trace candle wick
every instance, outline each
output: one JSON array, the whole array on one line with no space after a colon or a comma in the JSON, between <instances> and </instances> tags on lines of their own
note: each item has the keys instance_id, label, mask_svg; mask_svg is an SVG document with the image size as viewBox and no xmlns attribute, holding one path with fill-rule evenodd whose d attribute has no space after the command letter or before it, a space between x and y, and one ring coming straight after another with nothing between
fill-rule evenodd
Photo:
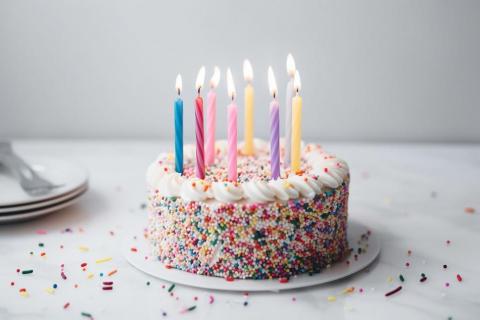
<instances>
[{"instance_id":1,"label":"candle wick","mask_svg":"<svg viewBox=\"0 0 480 320\"><path fill-rule=\"evenodd\" d=\"M178 87L177 92L179 96L181 95L181 91Z\"/></svg>"},{"instance_id":2,"label":"candle wick","mask_svg":"<svg viewBox=\"0 0 480 320\"><path fill-rule=\"evenodd\" d=\"M275 100L276 96L276 92L273 93L273 97Z\"/></svg>"},{"instance_id":3,"label":"candle wick","mask_svg":"<svg viewBox=\"0 0 480 320\"><path fill-rule=\"evenodd\" d=\"M201 87L199 87L197 92L198 94L199 96L200 94Z\"/></svg>"}]
</instances>

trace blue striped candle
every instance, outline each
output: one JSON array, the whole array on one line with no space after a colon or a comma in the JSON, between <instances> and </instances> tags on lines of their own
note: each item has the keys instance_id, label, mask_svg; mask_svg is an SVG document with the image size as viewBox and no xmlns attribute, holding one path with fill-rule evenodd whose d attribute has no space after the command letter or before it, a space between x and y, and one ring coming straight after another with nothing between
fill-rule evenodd
<instances>
[{"instance_id":1,"label":"blue striped candle","mask_svg":"<svg viewBox=\"0 0 480 320\"><path fill-rule=\"evenodd\" d=\"M181 76L179 74L177 77L176 86L178 97L174 103L174 112L175 134L175 171L181 174L183 173L183 101L180 96L182 84Z\"/></svg>"}]
</instances>

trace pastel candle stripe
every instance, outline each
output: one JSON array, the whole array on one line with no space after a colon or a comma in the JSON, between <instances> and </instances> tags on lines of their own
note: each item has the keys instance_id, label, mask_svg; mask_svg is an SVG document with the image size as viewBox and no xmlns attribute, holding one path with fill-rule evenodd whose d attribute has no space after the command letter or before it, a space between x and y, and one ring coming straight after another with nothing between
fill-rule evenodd
<instances>
[{"instance_id":1,"label":"pastel candle stripe","mask_svg":"<svg viewBox=\"0 0 480 320\"><path fill-rule=\"evenodd\" d=\"M280 175L280 165L279 142L279 103L275 100L270 103L270 143L271 165L271 179L278 179Z\"/></svg>"},{"instance_id":2,"label":"pastel candle stripe","mask_svg":"<svg viewBox=\"0 0 480 320\"><path fill-rule=\"evenodd\" d=\"M237 105L233 101L228 107L228 179L231 181L237 181Z\"/></svg>"},{"instance_id":3,"label":"pastel candle stripe","mask_svg":"<svg viewBox=\"0 0 480 320\"><path fill-rule=\"evenodd\" d=\"M204 147L204 128L203 103L203 99L199 95L195 101L196 137L196 177L200 179L205 179L205 170Z\"/></svg>"},{"instance_id":4,"label":"pastel candle stripe","mask_svg":"<svg viewBox=\"0 0 480 320\"><path fill-rule=\"evenodd\" d=\"M205 151L205 159L206 165L210 166L214 163L215 153L215 144L216 110L216 94L214 90L210 90L207 96L207 131Z\"/></svg>"}]
</instances>

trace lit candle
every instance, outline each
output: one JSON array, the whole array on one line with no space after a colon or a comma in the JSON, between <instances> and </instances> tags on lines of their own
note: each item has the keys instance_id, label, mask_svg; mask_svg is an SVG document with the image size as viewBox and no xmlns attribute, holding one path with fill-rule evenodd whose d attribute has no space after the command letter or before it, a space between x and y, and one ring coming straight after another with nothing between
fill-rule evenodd
<instances>
[{"instance_id":1,"label":"lit candle","mask_svg":"<svg viewBox=\"0 0 480 320\"><path fill-rule=\"evenodd\" d=\"M174 103L174 114L175 136L175 171L181 174L183 173L183 101L181 98L182 83L182 79L180 74L178 74L176 80L176 89L178 96Z\"/></svg>"},{"instance_id":2,"label":"lit candle","mask_svg":"<svg viewBox=\"0 0 480 320\"><path fill-rule=\"evenodd\" d=\"M201 89L204 83L205 75L205 67L202 66L199 71L197 76L196 83L197 98L195 100L195 111L196 127L195 125L196 133L196 168L195 166L196 177L200 179L205 179L205 170L204 147L204 131L203 100L201 96Z\"/></svg>"},{"instance_id":3,"label":"lit candle","mask_svg":"<svg viewBox=\"0 0 480 320\"><path fill-rule=\"evenodd\" d=\"M230 68L227 68L227 88L228 94L231 99L231 103L227 106L228 138L228 180L233 181L237 181L237 106L235 102L235 95L236 93L232 75Z\"/></svg>"},{"instance_id":4,"label":"lit candle","mask_svg":"<svg viewBox=\"0 0 480 320\"><path fill-rule=\"evenodd\" d=\"M244 78L247 83L244 93L245 109L245 118L244 147L243 151L245 155L254 155L254 145L253 141L254 135L254 90L252 84L253 76L253 72L251 64L249 60L245 60L243 66L243 70Z\"/></svg>"},{"instance_id":5,"label":"lit candle","mask_svg":"<svg viewBox=\"0 0 480 320\"><path fill-rule=\"evenodd\" d=\"M287 60L287 71L289 78L287 85L286 92L285 119L285 138L284 136L285 144L284 167L289 167L291 160L291 154L290 156L291 148L291 140L292 132L291 134L292 118L292 97L294 94L294 90L293 81L295 73L296 68L294 59L292 55L288 53Z\"/></svg>"},{"instance_id":6,"label":"lit candle","mask_svg":"<svg viewBox=\"0 0 480 320\"><path fill-rule=\"evenodd\" d=\"M268 80L270 92L273 98L270 104L270 145L271 167L271 179L278 179L280 175L280 165L279 142L279 106L278 102L276 98L277 94L277 87L276 82L273 71L270 66L268 69Z\"/></svg>"},{"instance_id":7,"label":"lit candle","mask_svg":"<svg viewBox=\"0 0 480 320\"><path fill-rule=\"evenodd\" d=\"M216 94L215 89L218 85L220 78L220 71L218 67L214 67L214 73L210 81L210 88L209 92L207 96L207 131L205 151L205 159L206 165L210 166L214 163L215 153L215 140L216 118Z\"/></svg>"},{"instance_id":8,"label":"lit candle","mask_svg":"<svg viewBox=\"0 0 480 320\"><path fill-rule=\"evenodd\" d=\"M299 93L301 86L300 76L297 70L294 77L294 89L296 93L295 97L292 100L292 111L293 115L292 122L292 144L291 151L292 155L291 168L292 172L297 173L300 169L300 162L301 140L301 132L302 110L302 99Z\"/></svg>"}]
</instances>

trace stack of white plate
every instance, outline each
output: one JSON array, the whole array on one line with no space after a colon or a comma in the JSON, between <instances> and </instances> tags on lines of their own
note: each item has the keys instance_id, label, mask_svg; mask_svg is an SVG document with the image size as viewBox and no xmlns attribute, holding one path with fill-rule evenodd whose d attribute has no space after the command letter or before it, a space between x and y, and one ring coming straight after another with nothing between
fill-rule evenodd
<instances>
[{"instance_id":1,"label":"stack of white plate","mask_svg":"<svg viewBox=\"0 0 480 320\"><path fill-rule=\"evenodd\" d=\"M40 196L33 196L29 195L21 188L19 183L9 172L6 168L0 166L0 223L6 223L26 220L51 213L67 207L78 201L81 195L85 193L88 187L88 175L86 170L72 163L63 160L47 157L37 157L35 158L26 158L29 165L40 175L54 184L59 186L47 194Z\"/></svg>"}]
</instances>

